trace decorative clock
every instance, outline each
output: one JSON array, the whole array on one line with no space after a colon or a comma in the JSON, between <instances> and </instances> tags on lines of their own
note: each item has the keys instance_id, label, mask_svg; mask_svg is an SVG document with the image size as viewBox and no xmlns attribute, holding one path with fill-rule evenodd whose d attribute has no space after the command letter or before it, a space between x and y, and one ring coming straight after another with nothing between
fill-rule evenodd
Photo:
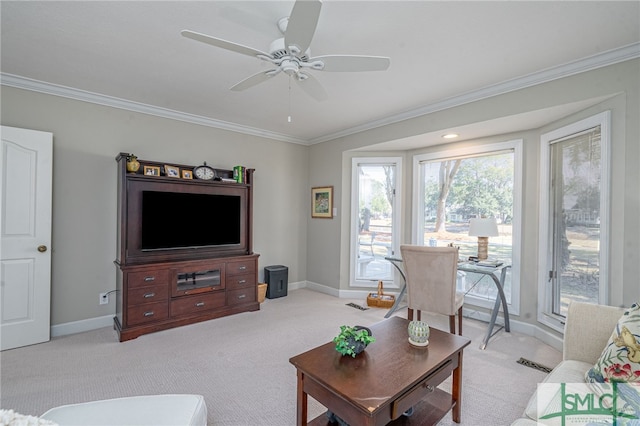
<instances>
[{"instance_id":1,"label":"decorative clock","mask_svg":"<svg viewBox=\"0 0 640 426\"><path fill-rule=\"evenodd\" d=\"M215 170L204 162L203 165L198 166L193 169L193 174L197 179L208 180L214 180L217 176Z\"/></svg>"}]
</instances>

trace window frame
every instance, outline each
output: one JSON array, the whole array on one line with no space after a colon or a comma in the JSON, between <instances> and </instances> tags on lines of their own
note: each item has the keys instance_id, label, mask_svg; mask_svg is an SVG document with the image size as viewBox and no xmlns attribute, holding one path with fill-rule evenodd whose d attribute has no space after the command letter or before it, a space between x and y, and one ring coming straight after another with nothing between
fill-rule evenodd
<instances>
[{"instance_id":1,"label":"window frame","mask_svg":"<svg viewBox=\"0 0 640 426\"><path fill-rule=\"evenodd\" d=\"M463 148L453 149L443 146L442 150L413 156L412 220L411 244L420 244L421 236L420 224L424 223L424 178L421 163L426 162L440 161L453 158L488 155L502 151L513 151L514 159L514 176L512 244L511 285L511 299L508 303L509 314L519 315L520 309L520 281L522 242L522 220L523 178L524 169L523 164L523 139L514 139L502 142L475 145ZM476 306L488 309L493 309L495 301L482 299L468 293L465 297L465 305Z\"/></svg>"},{"instance_id":2,"label":"window frame","mask_svg":"<svg viewBox=\"0 0 640 426\"><path fill-rule=\"evenodd\" d=\"M350 251L349 281L351 287L372 287L372 280L356 280L356 276L358 245L359 239L358 224L360 212L359 209L359 186L358 171L360 165L377 166L392 165L396 167L395 186L395 194L393 206L392 231L392 245L391 249L394 254L399 253L401 233L400 227L402 214L402 203L403 157L394 156L392 157L368 157L353 157L351 160L351 197L350 228ZM401 285L399 275L395 272L395 268L391 268L393 280L383 280L384 286L388 288L399 289Z\"/></svg>"},{"instance_id":3,"label":"window frame","mask_svg":"<svg viewBox=\"0 0 640 426\"><path fill-rule=\"evenodd\" d=\"M545 133L540 136L540 168L539 219L538 294L538 304L537 321L560 333L564 333L565 317L553 313L553 289L548 279L548 272L550 268L550 262L551 226L552 222L549 216L550 163L551 145L592 128L600 126L601 138L601 176L600 215L599 292L599 304L609 304L610 282L610 215L611 177L610 173L611 145L611 111L605 111Z\"/></svg>"}]
</instances>

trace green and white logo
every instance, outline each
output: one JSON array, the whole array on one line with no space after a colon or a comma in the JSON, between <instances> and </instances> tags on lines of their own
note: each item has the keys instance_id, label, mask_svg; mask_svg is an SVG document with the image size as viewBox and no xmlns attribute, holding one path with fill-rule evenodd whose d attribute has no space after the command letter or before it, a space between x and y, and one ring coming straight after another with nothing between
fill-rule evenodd
<instances>
[{"instance_id":1,"label":"green and white logo","mask_svg":"<svg viewBox=\"0 0 640 426\"><path fill-rule=\"evenodd\" d=\"M537 393L538 423L551 426L580 425L616 425L623 426L640 425L640 383L614 383L543 383L538 385Z\"/></svg>"}]
</instances>

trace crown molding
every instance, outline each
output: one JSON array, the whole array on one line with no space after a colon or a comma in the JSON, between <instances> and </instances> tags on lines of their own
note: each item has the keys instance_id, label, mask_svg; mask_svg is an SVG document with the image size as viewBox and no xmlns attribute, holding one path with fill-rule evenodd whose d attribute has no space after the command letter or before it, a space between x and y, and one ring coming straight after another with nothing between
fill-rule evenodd
<instances>
[{"instance_id":1,"label":"crown molding","mask_svg":"<svg viewBox=\"0 0 640 426\"><path fill-rule=\"evenodd\" d=\"M145 114L224 130L281 141L298 144L308 145L308 141L282 134L242 125L164 108L82 90L65 86L49 83L7 73L0 73L0 84L2 85L86 102Z\"/></svg>"},{"instance_id":2,"label":"crown molding","mask_svg":"<svg viewBox=\"0 0 640 426\"><path fill-rule=\"evenodd\" d=\"M59 85L44 82L6 73L0 73L0 84L11 87L28 90L150 115L270 139L302 145L311 145L336 139L454 107L525 88L640 57L640 42L625 46L582 59L465 93L401 113L365 123L311 140L305 140L274 132L164 108Z\"/></svg>"},{"instance_id":3,"label":"crown molding","mask_svg":"<svg viewBox=\"0 0 640 426\"><path fill-rule=\"evenodd\" d=\"M396 123L443 110L529 87L592 70L638 58L640 57L640 42L628 45L585 58L499 83L449 98L398 114L386 117L382 119L369 122L318 138L309 141L309 145L325 142L357 133Z\"/></svg>"}]
</instances>

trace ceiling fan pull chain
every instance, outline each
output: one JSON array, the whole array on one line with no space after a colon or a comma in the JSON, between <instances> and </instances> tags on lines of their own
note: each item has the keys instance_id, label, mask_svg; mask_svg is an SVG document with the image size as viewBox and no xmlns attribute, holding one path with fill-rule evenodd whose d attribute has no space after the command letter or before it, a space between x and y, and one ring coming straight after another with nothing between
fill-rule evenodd
<instances>
[{"instance_id":1,"label":"ceiling fan pull chain","mask_svg":"<svg viewBox=\"0 0 640 426\"><path fill-rule=\"evenodd\" d=\"M291 117L291 75L289 75L288 86L288 108L289 112L288 117L288 121L290 124L292 120Z\"/></svg>"}]
</instances>

